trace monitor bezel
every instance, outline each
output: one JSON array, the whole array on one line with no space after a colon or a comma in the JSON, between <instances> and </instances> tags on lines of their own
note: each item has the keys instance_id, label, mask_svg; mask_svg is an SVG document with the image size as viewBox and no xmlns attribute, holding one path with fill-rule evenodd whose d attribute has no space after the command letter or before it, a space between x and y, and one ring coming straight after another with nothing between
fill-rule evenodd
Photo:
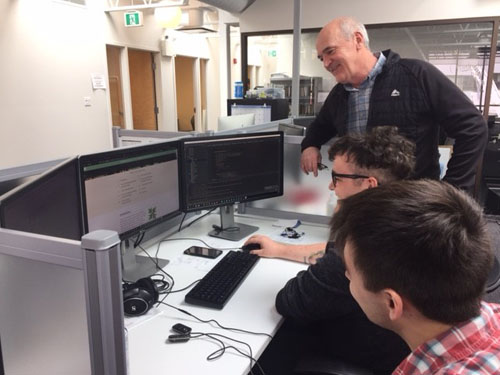
<instances>
[{"instance_id":1,"label":"monitor bezel","mask_svg":"<svg viewBox=\"0 0 500 375\"><path fill-rule=\"evenodd\" d=\"M66 167L71 167L75 169L75 174L76 178L75 185L79 194L81 195L80 173L78 161L78 157L74 156L65 160L37 176L12 189L0 196L0 227L5 228L9 228L9 224L6 223L5 210L11 201L19 199L19 195L24 195L37 188L55 175L61 172L59 171ZM83 213L84 209L81 202L81 199L76 199L79 203L76 209L78 213L80 236L79 238L62 237L58 235L58 238L66 238L76 240L80 240L85 233L84 230L84 224ZM56 236L53 234L42 233L36 232L27 232L30 233L43 234L52 236Z\"/></svg>"},{"instance_id":2,"label":"monitor bezel","mask_svg":"<svg viewBox=\"0 0 500 375\"><path fill-rule=\"evenodd\" d=\"M182 198L181 183L180 179L181 177L179 157L179 142L177 141L157 142L150 144L125 147L103 152L83 155L79 156L80 187L82 203L83 229L85 234L89 232L85 183L85 174L84 170L85 166L108 159L118 159L122 157L132 157L135 155L157 151L167 148L174 148L177 153L177 174L179 194L179 207L178 209L163 216L122 233L118 233L120 240L126 240L138 235L143 232L153 227L177 216L182 213Z\"/></svg>"},{"instance_id":3,"label":"monitor bezel","mask_svg":"<svg viewBox=\"0 0 500 375\"><path fill-rule=\"evenodd\" d=\"M204 210L208 210L223 206L236 204L277 197L283 195L284 191L284 133L281 131L269 131L267 132L239 133L224 135L219 135L202 137L188 138L180 140L180 166L179 170L182 171L181 182L182 199L181 204L181 210L184 212L194 212ZM187 188L186 174L184 173L185 167L185 150L186 144L203 141L214 141L214 142L223 140L252 138L264 136L275 136L277 135L280 141L280 177L279 192L274 192L261 194L242 200L233 199L221 204L208 204L202 207L190 208L188 207L187 196L186 192Z\"/></svg>"}]
</instances>

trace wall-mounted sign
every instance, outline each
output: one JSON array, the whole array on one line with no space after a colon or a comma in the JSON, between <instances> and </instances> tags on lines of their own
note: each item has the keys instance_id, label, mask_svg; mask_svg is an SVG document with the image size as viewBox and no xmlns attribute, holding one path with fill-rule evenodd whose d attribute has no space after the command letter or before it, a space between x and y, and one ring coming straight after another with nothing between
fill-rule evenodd
<instances>
[{"instance_id":1,"label":"wall-mounted sign","mask_svg":"<svg viewBox=\"0 0 500 375\"><path fill-rule=\"evenodd\" d=\"M124 13L124 18L125 26L128 27L133 27L142 26L143 24L143 16L141 11L129 11Z\"/></svg>"},{"instance_id":2,"label":"wall-mounted sign","mask_svg":"<svg viewBox=\"0 0 500 375\"><path fill-rule=\"evenodd\" d=\"M92 86L94 90L99 89L106 89L106 82L105 75L103 74L92 73L91 76L92 82Z\"/></svg>"}]
</instances>

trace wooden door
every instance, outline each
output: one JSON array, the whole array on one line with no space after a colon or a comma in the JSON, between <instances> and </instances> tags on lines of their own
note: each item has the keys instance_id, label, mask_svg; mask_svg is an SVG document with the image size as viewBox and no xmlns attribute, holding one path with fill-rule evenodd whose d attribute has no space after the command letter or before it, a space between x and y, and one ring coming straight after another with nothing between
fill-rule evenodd
<instances>
[{"instance_id":1,"label":"wooden door","mask_svg":"<svg viewBox=\"0 0 500 375\"><path fill-rule=\"evenodd\" d=\"M157 130L157 109L155 88L154 65L153 55L151 52L131 49L128 51L131 97L132 101L133 129L150 130Z\"/></svg>"},{"instance_id":2,"label":"wooden door","mask_svg":"<svg viewBox=\"0 0 500 375\"><path fill-rule=\"evenodd\" d=\"M122 87L121 83L122 81L120 65L120 61L121 47L109 46L106 46L107 56L108 74L109 92L111 105L112 121L113 126L125 127L124 120L123 100Z\"/></svg>"},{"instance_id":3,"label":"wooden door","mask_svg":"<svg viewBox=\"0 0 500 375\"><path fill-rule=\"evenodd\" d=\"M176 94L177 98L177 106L178 128L179 131L190 131L194 130L194 114L195 109L194 96L194 65L196 59L179 55L175 57Z\"/></svg>"}]
</instances>

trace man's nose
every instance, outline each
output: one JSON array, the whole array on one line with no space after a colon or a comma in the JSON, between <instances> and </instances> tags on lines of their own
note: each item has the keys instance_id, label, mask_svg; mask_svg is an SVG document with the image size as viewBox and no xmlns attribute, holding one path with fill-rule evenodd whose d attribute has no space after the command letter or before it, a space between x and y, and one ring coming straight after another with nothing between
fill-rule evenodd
<instances>
[{"instance_id":1,"label":"man's nose","mask_svg":"<svg viewBox=\"0 0 500 375\"><path fill-rule=\"evenodd\" d=\"M330 64L331 59L329 57L325 56L323 58L323 64L325 69L328 70L328 67Z\"/></svg>"}]
</instances>

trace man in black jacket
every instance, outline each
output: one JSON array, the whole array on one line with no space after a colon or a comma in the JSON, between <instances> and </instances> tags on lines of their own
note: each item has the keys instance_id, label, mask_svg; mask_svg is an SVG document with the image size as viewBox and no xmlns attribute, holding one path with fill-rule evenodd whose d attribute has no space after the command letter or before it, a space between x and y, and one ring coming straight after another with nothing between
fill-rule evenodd
<instances>
[{"instance_id":1,"label":"man in black jacket","mask_svg":"<svg viewBox=\"0 0 500 375\"><path fill-rule=\"evenodd\" d=\"M398 126L400 133L416 143L416 158L415 177L439 179L438 137L441 128L447 136L455 140L452 157L449 162L444 180L469 192L473 191L476 168L483 155L487 139L487 126L481 114L463 92L435 67L429 63L414 59L405 59L390 50L374 53L370 52L368 35L364 26L349 16L332 20L320 31L316 44L318 56L326 69L332 73L338 83L331 91L317 117L309 127L302 144L301 168L306 173L312 172L317 177L317 166L321 161L319 148L331 138L351 133L368 131L381 124Z\"/></svg>"},{"instance_id":2,"label":"man in black jacket","mask_svg":"<svg viewBox=\"0 0 500 375\"><path fill-rule=\"evenodd\" d=\"M368 368L378 374L388 374L409 354L409 349L402 339L392 332L377 326L369 321L351 295L342 260L331 250L332 244L321 243L308 245L294 245L278 243L265 236L255 235L248 239L247 243L258 242L262 248L251 252L266 257L276 257L313 263L306 271L302 271L288 282L276 297L276 310L287 319L285 324L259 361L263 363L266 373L287 374L294 365L293 360L312 352L323 357L339 359ZM396 127L377 127L371 133L348 135L339 138L330 148L329 157L332 161L332 180L329 187L342 199L379 185L387 185L394 181L408 179L412 174L415 163L414 153L415 148L414 144L398 133ZM281 353L285 353L286 361L280 362Z\"/></svg>"}]
</instances>

